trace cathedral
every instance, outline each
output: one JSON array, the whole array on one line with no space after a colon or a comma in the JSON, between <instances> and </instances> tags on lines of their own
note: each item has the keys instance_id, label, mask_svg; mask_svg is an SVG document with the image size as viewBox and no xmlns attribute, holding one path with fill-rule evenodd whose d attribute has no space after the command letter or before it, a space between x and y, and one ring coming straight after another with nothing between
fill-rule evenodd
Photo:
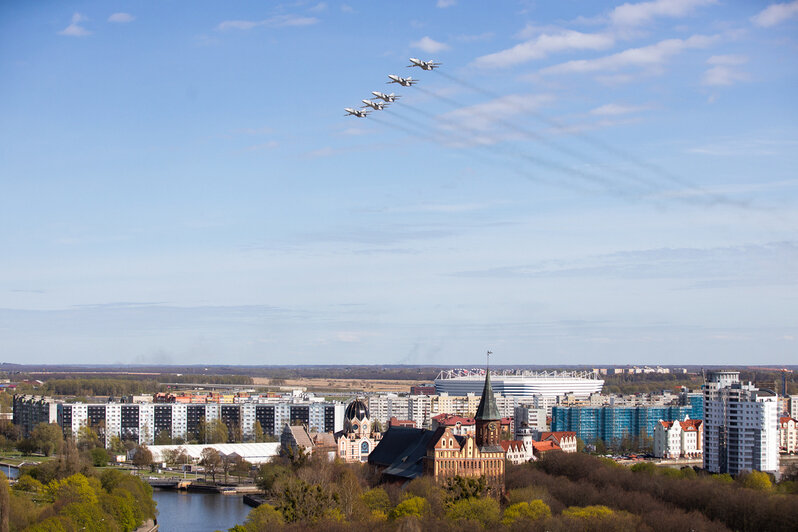
<instances>
[{"instance_id":1,"label":"cathedral","mask_svg":"<svg viewBox=\"0 0 798 532\"><path fill-rule=\"evenodd\" d=\"M390 427L367 461L380 472L386 481L404 481L424 475L441 482L452 477L485 477L489 487L499 493L503 492L505 473L505 451L500 442L501 418L487 371L483 391L475 417L476 429L474 434L458 435L449 427L442 426L432 430L398 427Z\"/></svg>"},{"instance_id":2,"label":"cathedral","mask_svg":"<svg viewBox=\"0 0 798 532\"><path fill-rule=\"evenodd\" d=\"M364 401L356 399L347 406L344 417L344 429L334 434L338 449L338 457L345 462L366 462L369 455L379 442L381 438L380 432L372 432L373 427L370 420L368 407Z\"/></svg>"}]
</instances>

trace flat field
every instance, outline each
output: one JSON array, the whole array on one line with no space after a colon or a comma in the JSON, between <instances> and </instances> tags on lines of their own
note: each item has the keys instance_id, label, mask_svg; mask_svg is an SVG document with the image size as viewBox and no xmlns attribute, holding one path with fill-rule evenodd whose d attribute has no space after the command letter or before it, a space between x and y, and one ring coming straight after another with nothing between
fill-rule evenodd
<instances>
[{"instance_id":1,"label":"flat field","mask_svg":"<svg viewBox=\"0 0 798 532\"><path fill-rule=\"evenodd\" d=\"M363 379L338 379L316 378L299 378L297 379L286 379L281 382L280 386L289 387L302 387L311 390L330 390L376 392L409 392L411 386L417 384L415 381L401 380ZM268 385L272 383L272 379L259 377L253 377L254 384Z\"/></svg>"}]
</instances>

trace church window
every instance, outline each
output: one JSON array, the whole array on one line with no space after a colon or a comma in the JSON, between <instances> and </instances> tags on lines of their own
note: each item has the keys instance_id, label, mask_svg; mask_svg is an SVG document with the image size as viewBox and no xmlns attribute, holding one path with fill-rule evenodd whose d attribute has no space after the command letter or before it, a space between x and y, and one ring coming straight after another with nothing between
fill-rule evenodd
<instances>
[{"instance_id":1,"label":"church window","mask_svg":"<svg viewBox=\"0 0 798 532\"><path fill-rule=\"evenodd\" d=\"M363 441L361 445L361 453L364 454L368 454L369 452L369 445L367 441Z\"/></svg>"}]
</instances>

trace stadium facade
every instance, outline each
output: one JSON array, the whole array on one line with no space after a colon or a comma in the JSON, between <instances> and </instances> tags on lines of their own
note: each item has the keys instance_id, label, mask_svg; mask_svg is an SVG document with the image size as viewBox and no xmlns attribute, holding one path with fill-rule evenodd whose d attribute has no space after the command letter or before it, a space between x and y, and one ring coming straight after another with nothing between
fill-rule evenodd
<instances>
[{"instance_id":1,"label":"stadium facade","mask_svg":"<svg viewBox=\"0 0 798 532\"><path fill-rule=\"evenodd\" d=\"M530 397L538 395L548 397L566 396L571 394L578 397L586 397L594 393L601 393L604 381L591 371L567 372L549 371L539 372L514 370L499 372L491 370L491 382L495 393L512 397ZM480 394L485 378L485 370L454 369L440 372L434 382L436 393L454 395Z\"/></svg>"}]
</instances>

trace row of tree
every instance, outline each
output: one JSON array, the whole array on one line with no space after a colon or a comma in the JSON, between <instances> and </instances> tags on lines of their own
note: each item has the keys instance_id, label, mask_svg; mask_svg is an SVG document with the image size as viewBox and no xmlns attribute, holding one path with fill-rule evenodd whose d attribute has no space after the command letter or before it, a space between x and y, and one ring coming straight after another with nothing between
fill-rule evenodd
<instances>
[{"instance_id":1,"label":"row of tree","mask_svg":"<svg viewBox=\"0 0 798 532\"><path fill-rule=\"evenodd\" d=\"M346 530L366 528L374 530L604 530L627 531L686 530L714 532L733 530L793 530L798 518L798 497L794 478L775 485L765 473L750 473L733 479L727 475L703 475L692 469L659 468L648 462L629 468L610 461L581 453L547 453L538 462L515 466L508 464L505 494L498 500L487 495L484 479L456 478L441 485L428 478L418 478L403 486L379 483L379 476L366 465L329 462L322 458L300 454L280 458L260 467L257 482L269 502L251 512L246 522L230 530L237 532L251 532L280 529L291 530Z\"/></svg>"},{"instance_id":2,"label":"row of tree","mask_svg":"<svg viewBox=\"0 0 798 532\"><path fill-rule=\"evenodd\" d=\"M0 474L0 531L61 532L82 530L93 531L133 531L146 520L155 517L156 513L151 487L137 477L115 469L98 470L93 468L89 453L79 449L72 439L63 441L54 458L35 467L24 467L18 480L10 491L8 482L4 475Z\"/></svg>"}]
</instances>

